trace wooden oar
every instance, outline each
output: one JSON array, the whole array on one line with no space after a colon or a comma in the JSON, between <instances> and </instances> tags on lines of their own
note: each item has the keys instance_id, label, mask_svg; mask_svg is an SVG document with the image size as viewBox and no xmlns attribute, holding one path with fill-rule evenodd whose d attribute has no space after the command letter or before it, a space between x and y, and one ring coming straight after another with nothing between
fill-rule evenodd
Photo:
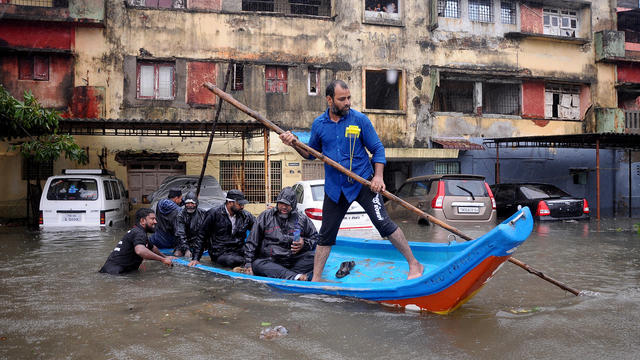
<instances>
[{"instance_id":1,"label":"wooden oar","mask_svg":"<svg viewBox=\"0 0 640 360\"><path fill-rule=\"evenodd\" d=\"M206 87L222 99L226 101L241 111L252 117L261 123L266 127L280 135L285 131L258 113L235 99L229 94L221 90L211 83L205 81L204 86ZM457 235L465 240L472 240L472 238L459 230L432 216L384 189L381 194L391 200L397 202L402 206L433 223ZM293 145L308 152L317 158L328 164L344 174L352 178L365 186L370 186L370 182L345 168L337 162L332 159L325 156L321 153L300 141L294 140ZM509 261L531 273L557 286L578 296L580 292L554 279L518 260L510 256Z\"/></svg>"}]
</instances>

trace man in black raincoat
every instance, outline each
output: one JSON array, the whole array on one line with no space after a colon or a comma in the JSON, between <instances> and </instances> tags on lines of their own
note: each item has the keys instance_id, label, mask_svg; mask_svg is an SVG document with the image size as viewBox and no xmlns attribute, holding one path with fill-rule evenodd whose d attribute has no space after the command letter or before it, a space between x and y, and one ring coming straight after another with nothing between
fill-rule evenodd
<instances>
[{"instance_id":1,"label":"man in black raincoat","mask_svg":"<svg viewBox=\"0 0 640 360\"><path fill-rule=\"evenodd\" d=\"M190 258L199 251L200 244L198 241L198 235L208 212L198 207L198 200L193 192L189 192L183 197L184 206L178 214L176 222L176 229L175 233L178 240L178 245L176 249L186 257Z\"/></svg>"},{"instance_id":2,"label":"man in black raincoat","mask_svg":"<svg viewBox=\"0 0 640 360\"><path fill-rule=\"evenodd\" d=\"M200 230L198 235L197 250L192 256L192 261L188 264L193 266L199 263L205 248L208 248L212 262L216 263L222 266L231 268L245 264L243 248L247 231L251 230L255 221L255 217L243 208L248 202L240 190L228 190L227 195L226 202L218 207L209 210Z\"/></svg>"},{"instance_id":3,"label":"man in black raincoat","mask_svg":"<svg viewBox=\"0 0 640 360\"><path fill-rule=\"evenodd\" d=\"M253 274L261 276L294 280L311 280L314 261L314 249L318 238L318 234L311 220L296 209L297 202L294 190L290 187L285 187L277 197L277 207L266 210L260 214L248 238L244 248L245 254L246 268L250 263Z\"/></svg>"}]
</instances>

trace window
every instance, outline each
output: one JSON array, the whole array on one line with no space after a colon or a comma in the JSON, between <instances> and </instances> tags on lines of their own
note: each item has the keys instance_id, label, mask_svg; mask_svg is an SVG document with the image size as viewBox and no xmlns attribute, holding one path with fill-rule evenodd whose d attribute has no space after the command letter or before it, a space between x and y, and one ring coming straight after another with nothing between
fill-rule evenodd
<instances>
[{"instance_id":1,"label":"window","mask_svg":"<svg viewBox=\"0 0 640 360\"><path fill-rule=\"evenodd\" d=\"M244 161L244 187L243 191L246 197L250 202L261 203L265 203L265 178L264 161ZM227 191L231 189L242 189L242 161L230 161L220 160L220 184L223 190ZM270 175L271 181L271 202L275 202L278 195L282 188L281 161L270 161L271 171Z\"/></svg>"},{"instance_id":2,"label":"window","mask_svg":"<svg viewBox=\"0 0 640 360\"><path fill-rule=\"evenodd\" d=\"M460 11L459 0L438 0L438 16L442 17L453 18L460 18Z\"/></svg>"},{"instance_id":3,"label":"window","mask_svg":"<svg viewBox=\"0 0 640 360\"><path fill-rule=\"evenodd\" d=\"M493 22L493 17L492 0L469 0L469 18L471 21L484 22Z\"/></svg>"},{"instance_id":4,"label":"window","mask_svg":"<svg viewBox=\"0 0 640 360\"><path fill-rule=\"evenodd\" d=\"M288 77L288 68L281 66L266 66L265 71L265 91L268 93L287 93L288 91L287 81Z\"/></svg>"},{"instance_id":5,"label":"window","mask_svg":"<svg viewBox=\"0 0 640 360\"><path fill-rule=\"evenodd\" d=\"M375 12L384 12L388 14L398 14L398 0L365 0L366 11Z\"/></svg>"},{"instance_id":6,"label":"window","mask_svg":"<svg viewBox=\"0 0 640 360\"><path fill-rule=\"evenodd\" d=\"M559 85L547 84L545 91L545 118L571 119L578 120L580 119L580 89L578 86L564 85Z\"/></svg>"},{"instance_id":7,"label":"window","mask_svg":"<svg viewBox=\"0 0 640 360\"><path fill-rule=\"evenodd\" d=\"M515 2L509 1L501 1L501 22L504 24L516 24L516 6Z\"/></svg>"},{"instance_id":8,"label":"window","mask_svg":"<svg viewBox=\"0 0 640 360\"><path fill-rule=\"evenodd\" d=\"M240 91L244 89L244 65L242 64L233 64L233 78L232 85L231 89L234 91Z\"/></svg>"},{"instance_id":9,"label":"window","mask_svg":"<svg viewBox=\"0 0 640 360\"><path fill-rule=\"evenodd\" d=\"M396 69L387 69L383 70L365 70L365 108L372 110L404 110L403 101L404 97L403 78L403 71Z\"/></svg>"},{"instance_id":10,"label":"window","mask_svg":"<svg viewBox=\"0 0 640 360\"><path fill-rule=\"evenodd\" d=\"M458 162L436 162L434 165L434 174L460 174L460 163Z\"/></svg>"},{"instance_id":11,"label":"window","mask_svg":"<svg viewBox=\"0 0 640 360\"><path fill-rule=\"evenodd\" d=\"M114 198L115 199L117 200L121 198L120 193L117 182L113 181L110 181L111 190Z\"/></svg>"},{"instance_id":12,"label":"window","mask_svg":"<svg viewBox=\"0 0 640 360\"><path fill-rule=\"evenodd\" d=\"M582 185L586 185L587 183L588 169L584 168L570 168L569 171L571 176L573 180L573 184Z\"/></svg>"},{"instance_id":13,"label":"window","mask_svg":"<svg viewBox=\"0 0 640 360\"><path fill-rule=\"evenodd\" d=\"M483 101L482 108L483 113L493 114L516 115L520 115L520 84L490 83L483 83L482 88L482 97Z\"/></svg>"},{"instance_id":14,"label":"window","mask_svg":"<svg viewBox=\"0 0 640 360\"><path fill-rule=\"evenodd\" d=\"M108 181L103 181L103 186L105 194L105 199L108 200L113 200L112 187L111 189L110 182Z\"/></svg>"},{"instance_id":15,"label":"window","mask_svg":"<svg viewBox=\"0 0 640 360\"><path fill-rule=\"evenodd\" d=\"M577 11L573 10L548 8L543 8L543 34L569 37L576 37L578 26Z\"/></svg>"},{"instance_id":16,"label":"window","mask_svg":"<svg viewBox=\"0 0 640 360\"><path fill-rule=\"evenodd\" d=\"M49 55L18 55L19 71L19 80L26 80L49 81Z\"/></svg>"},{"instance_id":17,"label":"window","mask_svg":"<svg viewBox=\"0 0 640 360\"><path fill-rule=\"evenodd\" d=\"M303 160L302 165L302 180L309 180L324 179L325 175L324 170L324 164L323 162L307 160Z\"/></svg>"},{"instance_id":18,"label":"window","mask_svg":"<svg viewBox=\"0 0 640 360\"><path fill-rule=\"evenodd\" d=\"M253 0L242 0L242 11L261 12L270 12L299 15L323 16L327 17L331 15L331 1L327 0Z\"/></svg>"},{"instance_id":19,"label":"window","mask_svg":"<svg viewBox=\"0 0 640 360\"><path fill-rule=\"evenodd\" d=\"M175 96L174 91L174 83L175 65L173 64L161 63L138 63L137 84L137 98L144 99L173 100Z\"/></svg>"},{"instance_id":20,"label":"window","mask_svg":"<svg viewBox=\"0 0 640 360\"><path fill-rule=\"evenodd\" d=\"M451 112L474 113L474 82L470 81L440 80L440 85L436 90L434 97L434 111L445 112Z\"/></svg>"},{"instance_id":21,"label":"window","mask_svg":"<svg viewBox=\"0 0 640 360\"><path fill-rule=\"evenodd\" d=\"M53 162L52 160L41 162L30 159L23 158L22 163L22 180L34 179L46 179L53 175Z\"/></svg>"},{"instance_id":22,"label":"window","mask_svg":"<svg viewBox=\"0 0 640 360\"><path fill-rule=\"evenodd\" d=\"M154 8L185 8L185 0L137 0L139 6L142 6Z\"/></svg>"},{"instance_id":23,"label":"window","mask_svg":"<svg viewBox=\"0 0 640 360\"><path fill-rule=\"evenodd\" d=\"M93 179L83 178L53 178L47 190L47 200L97 200L98 198L97 182ZM105 189L108 188L106 180L105 183Z\"/></svg>"},{"instance_id":24,"label":"window","mask_svg":"<svg viewBox=\"0 0 640 360\"><path fill-rule=\"evenodd\" d=\"M0 0L0 4L2 3L15 5L19 6L40 7L68 7L68 0L6 0L2 1Z\"/></svg>"},{"instance_id":25,"label":"window","mask_svg":"<svg viewBox=\"0 0 640 360\"><path fill-rule=\"evenodd\" d=\"M318 94L318 86L319 74L319 70L314 68L309 68L308 73L308 94L314 96Z\"/></svg>"}]
</instances>

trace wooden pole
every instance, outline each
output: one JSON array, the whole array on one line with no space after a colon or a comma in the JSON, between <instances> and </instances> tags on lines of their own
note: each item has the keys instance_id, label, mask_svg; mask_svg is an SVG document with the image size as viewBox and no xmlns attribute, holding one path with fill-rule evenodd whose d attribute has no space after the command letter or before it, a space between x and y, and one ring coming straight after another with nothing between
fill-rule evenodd
<instances>
[{"instance_id":1,"label":"wooden pole","mask_svg":"<svg viewBox=\"0 0 640 360\"><path fill-rule=\"evenodd\" d=\"M270 205L271 197L271 192L270 171L270 167L269 144L269 129L265 127L264 132L264 142L265 156L264 161L265 183L265 204L267 207Z\"/></svg>"},{"instance_id":2,"label":"wooden pole","mask_svg":"<svg viewBox=\"0 0 640 360\"><path fill-rule=\"evenodd\" d=\"M262 123L266 127L280 135L285 131L255 111L236 100L230 95L221 90L214 85L208 82L204 85L221 98L228 102L235 107ZM437 225L457 235L465 240L472 240L472 238L459 230L424 212L416 207L385 190L380 193L389 199L398 203L409 210ZM345 168L332 159L325 156L323 154L303 143L298 141L294 141L293 146L303 149L311 154L318 159L326 163L365 186L370 186L370 182ZM508 261L545 280L557 286L578 296L580 292L554 279L518 260L510 257Z\"/></svg>"},{"instance_id":3,"label":"wooden pole","mask_svg":"<svg viewBox=\"0 0 640 360\"><path fill-rule=\"evenodd\" d=\"M600 144L599 139L596 139L596 171L597 203L597 220L600 220L600 158L599 154Z\"/></svg>"}]
</instances>

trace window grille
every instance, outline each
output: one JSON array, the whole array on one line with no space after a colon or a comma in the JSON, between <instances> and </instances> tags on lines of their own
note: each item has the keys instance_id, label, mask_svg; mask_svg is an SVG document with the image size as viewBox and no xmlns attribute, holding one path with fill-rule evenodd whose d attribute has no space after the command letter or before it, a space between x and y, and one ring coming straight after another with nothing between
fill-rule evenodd
<instances>
[{"instance_id":1,"label":"window grille","mask_svg":"<svg viewBox=\"0 0 640 360\"><path fill-rule=\"evenodd\" d=\"M520 84L488 83L483 83L482 85L483 113L491 114L520 115Z\"/></svg>"},{"instance_id":2,"label":"window grille","mask_svg":"<svg viewBox=\"0 0 640 360\"><path fill-rule=\"evenodd\" d=\"M578 25L577 11L565 9L545 8L543 10L543 34L570 37L576 37Z\"/></svg>"},{"instance_id":3,"label":"window grille","mask_svg":"<svg viewBox=\"0 0 640 360\"><path fill-rule=\"evenodd\" d=\"M310 68L308 71L308 95L310 95L314 96L318 94L319 69Z\"/></svg>"},{"instance_id":4,"label":"window grille","mask_svg":"<svg viewBox=\"0 0 640 360\"><path fill-rule=\"evenodd\" d=\"M516 6L515 2L507 1L502 1L501 4L501 22L504 24L516 24Z\"/></svg>"},{"instance_id":5,"label":"window grille","mask_svg":"<svg viewBox=\"0 0 640 360\"><path fill-rule=\"evenodd\" d=\"M277 0L242 0L242 11L263 12L272 12L281 13L289 15L301 15L322 16L327 17L331 15L331 0Z\"/></svg>"},{"instance_id":6,"label":"window grille","mask_svg":"<svg viewBox=\"0 0 640 360\"><path fill-rule=\"evenodd\" d=\"M404 83L401 70L393 69L385 70L366 70L365 81L366 96L365 101L365 109L396 110L402 110L401 97L403 91L402 87Z\"/></svg>"},{"instance_id":7,"label":"window grille","mask_svg":"<svg viewBox=\"0 0 640 360\"><path fill-rule=\"evenodd\" d=\"M474 82L466 81L440 80L440 85L436 90L434 98L434 111L447 112L452 112L473 113L474 109L473 100Z\"/></svg>"},{"instance_id":8,"label":"window grille","mask_svg":"<svg viewBox=\"0 0 640 360\"><path fill-rule=\"evenodd\" d=\"M7 0L3 1L0 1L0 3L6 3L19 6L42 7L68 7L68 0Z\"/></svg>"},{"instance_id":9,"label":"window grille","mask_svg":"<svg viewBox=\"0 0 640 360\"><path fill-rule=\"evenodd\" d=\"M324 168L324 163L320 161L316 161L304 160L302 163L302 180L309 180L324 179L325 175Z\"/></svg>"},{"instance_id":10,"label":"window grille","mask_svg":"<svg viewBox=\"0 0 640 360\"><path fill-rule=\"evenodd\" d=\"M22 158L22 180L33 179L47 179L48 177L53 175L53 160L48 161L40 162L30 159Z\"/></svg>"},{"instance_id":11,"label":"window grille","mask_svg":"<svg viewBox=\"0 0 640 360\"><path fill-rule=\"evenodd\" d=\"M438 9L438 16L442 17L453 18L460 18L460 11L459 0L438 0L437 11Z\"/></svg>"},{"instance_id":12,"label":"window grille","mask_svg":"<svg viewBox=\"0 0 640 360\"><path fill-rule=\"evenodd\" d=\"M460 174L460 163L458 162L436 162L434 165L434 174Z\"/></svg>"},{"instance_id":13,"label":"window grille","mask_svg":"<svg viewBox=\"0 0 640 360\"><path fill-rule=\"evenodd\" d=\"M265 180L264 161L244 161L244 194L248 201L255 203L265 203ZM234 161L220 160L220 184L223 190L227 191L233 189L242 189L242 161ZM270 161L271 171L270 175L271 181L271 202L275 202L278 195L282 188L282 169L280 161Z\"/></svg>"},{"instance_id":14,"label":"window grille","mask_svg":"<svg viewBox=\"0 0 640 360\"><path fill-rule=\"evenodd\" d=\"M493 17L492 0L469 0L469 18L471 21L484 22L493 22Z\"/></svg>"}]
</instances>

